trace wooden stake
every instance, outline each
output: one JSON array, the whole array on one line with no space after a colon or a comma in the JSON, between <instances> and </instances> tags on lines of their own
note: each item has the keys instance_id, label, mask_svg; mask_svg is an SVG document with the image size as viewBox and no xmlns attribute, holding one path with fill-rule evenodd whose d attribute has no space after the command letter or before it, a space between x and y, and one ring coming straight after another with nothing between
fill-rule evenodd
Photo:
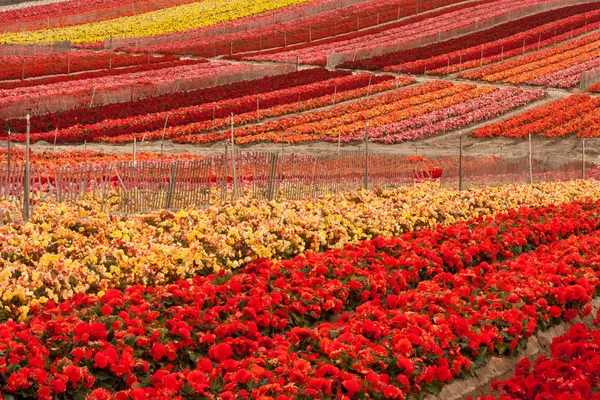
<instances>
[{"instance_id":1,"label":"wooden stake","mask_svg":"<svg viewBox=\"0 0 600 400\"><path fill-rule=\"evenodd\" d=\"M236 166L235 153L234 130L234 115L235 114L231 113L231 134L232 156L232 171L233 185L232 200L234 200L237 193L237 185Z\"/></svg>"},{"instance_id":2,"label":"wooden stake","mask_svg":"<svg viewBox=\"0 0 600 400\"><path fill-rule=\"evenodd\" d=\"M586 167L585 163L586 158L585 149L585 139L583 139L582 142L582 179L586 180L585 179L586 175Z\"/></svg>"},{"instance_id":3,"label":"wooden stake","mask_svg":"<svg viewBox=\"0 0 600 400\"><path fill-rule=\"evenodd\" d=\"M366 124L365 135L365 170L364 185L364 189L367 190L369 189L369 166L368 145L369 141L368 132L369 126L369 122L368 120Z\"/></svg>"},{"instance_id":4,"label":"wooden stake","mask_svg":"<svg viewBox=\"0 0 600 400\"><path fill-rule=\"evenodd\" d=\"M459 153L459 191L463 191L463 156L462 135L462 131L459 135L459 148L460 146Z\"/></svg>"},{"instance_id":5,"label":"wooden stake","mask_svg":"<svg viewBox=\"0 0 600 400\"><path fill-rule=\"evenodd\" d=\"M533 184L533 167L532 148L532 137L530 133L529 135L529 183L532 184Z\"/></svg>"},{"instance_id":6,"label":"wooden stake","mask_svg":"<svg viewBox=\"0 0 600 400\"><path fill-rule=\"evenodd\" d=\"M26 152L25 169L24 186L23 209L23 221L29 221L30 215L30 110L28 108L26 118Z\"/></svg>"}]
</instances>

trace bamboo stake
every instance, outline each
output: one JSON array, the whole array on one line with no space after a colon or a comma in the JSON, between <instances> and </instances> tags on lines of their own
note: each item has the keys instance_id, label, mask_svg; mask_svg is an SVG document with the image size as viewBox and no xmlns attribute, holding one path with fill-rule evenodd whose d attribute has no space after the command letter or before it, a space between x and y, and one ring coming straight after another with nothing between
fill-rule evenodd
<instances>
[{"instance_id":1,"label":"bamboo stake","mask_svg":"<svg viewBox=\"0 0 600 400\"><path fill-rule=\"evenodd\" d=\"M234 129L234 115L235 114L231 113L231 134L232 156L232 173L233 185L232 200L234 200L236 195L237 195L237 184L236 167L235 152Z\"/></svg>"},{"instance_id":2,"label":"bamboo stake","mask_svg":"<svg viewBox=\"0 0 600 400\"><path fill-rule=\"evenodd\" d=\"M30 215L30 109L27 109L26 122L27 125L26 130L26 152L24 184L23 211L23 217L24 221L29 221Z\"/></svg>"}]
</instances>

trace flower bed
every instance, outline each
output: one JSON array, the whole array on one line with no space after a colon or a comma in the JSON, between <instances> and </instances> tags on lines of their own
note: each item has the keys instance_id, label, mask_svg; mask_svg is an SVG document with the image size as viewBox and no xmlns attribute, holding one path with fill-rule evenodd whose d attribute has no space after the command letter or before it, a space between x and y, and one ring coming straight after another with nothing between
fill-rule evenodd
<instances>
[{"instance_id":1,"label":"flower bed","mask_svg":"<svg viewBox=\"0 0 600 400\"><path fill-rule=\"evenodd\" d=\"M600 331L586 328L585 324L579 323L570 328L569 332L554 339L550 347L551 354L547 356L540 356L532 367L528 358L524 358L515 368L515 376L505 381L492 383L497 392L500 392L500 400L517 399L530 399L539 396L553 397L566 396L571 398L592 399L598 399L598 393L594 393L598 382L600 378L597 366L600 358ZM496 400L492 395L486 398L480 396L480 400Z\"/></svg>"},{"instance_id":2,"label":"flower bed","mask_svg":"<svg viewBox=\"0 0 600 400\"><path fill-rule=\"evenodd\" d=\"M600 58L600 33L595 33L584 37L570 41L560 45L496 64L460 74L459 76L463 78L493 82L504 82L516 84L524 83L566 88L578 85L580 73L589 70L597 69L598 63L596 59Z\"/></svg>"},{"instance_id":3,"label":"flower bed","mask_svg":"<svg viewBox=\"0 0 600 400\"><path fill-rule=\"evenodd\" d=\"M528 92L518 89L505 90L497 95L492 94L499 89L492 87L478 87L466 84L455 84L444 81L435 81L337 106L326 110L317 111L298 116L284 118L259 125L244 127L234 131L236 143L243 144L264 141L278 142L282 141L294 143L319 140L348 142L364 139L367 120L370 128L369 135L374 141L393 142L430 135L466 126L473 122L487 119L546 96L544 91ZM167 130L176 143L206 143L228 139L231 132L223 132L201 135L187 135L174 127L174 135ZM404 132L407 125L416 128L414 132ZM433 122L437 125L425 125ZM436 122L443 117L444 121ZM480 107L477 111L472 107Z\"/></svg>"},{"instance_id":4,"label":"flower bed","mask_svg":"<svg viewBox=\"0 0 600 400\"><path fill-rule=\"evenodd\" d=\"M372 88L373 93L392 88L399 83L390 76L375 76L368 74L352 75L348 73L316 73L324 78L313 83L276 90L272 87L258 86L266 90L256 94L244 96L239 93L225 93L231 99L172 109L158 113L139 115L133 117L106 119L95 124L83 125L76 120L58 120L62 124L73 126L46 133L32 133L31 141L43 140L52 141L55 136L58 142L108 141L115 136L120 141L132 141L135 135L149 140L160 138L164 133L166 137L173 137L172 132L179 128L188 129L191 124L200 132L230 127L231 121L230 114L234 113L234 125L240 125L256 122L262 118L269 118L285 114L329 105L334 101L343 101L358 97ZM13 135L15 140L24 141L24 135ZM399 79L401 85L413 81L408 79ZM293 84L284 77L278 80ZM257 91L255 87L247 91ZM164 128L168 123L169 129ZM208 92L214 94L212 90Z\"/></svg>"},{"instance_id":5,"label":"flower bed","mask_svg":"<svg viewBox=\"0 0 600 400\"><path fill-rule=\"evenodd\" d=\"M338 93L335 87L330 85L328 91L333 93L318 97L273 107L259 112L254 111L234 116L234 124L250 124L258 121L258 118L276 117L330 106L342 102L348 102L352 104L358 104L366 97L372 94L392 91L415 82L413 78L397 78L393 80L378 78L382 82L372 85L365 85L359 88ZM175 142L186 143L204 143L230 139L232 131L214 132L215 129L231 126L231 116L209 121L189 124L176 127L171 127L158 131L149 131L137 134L138 137L145 137L149 139L172 138ZM268 140L290 143L306 141L305 136L296 134L290 130L283 135L280 123L284 124L301 119L305 116L319 115L321 111L313 111L296 117L286 117L265 122L258 125L245 126L235 130L236 143L243 143L239 136L248 136L248 132L260 131L261 129L278 132L271 134L276 137ZM130 134L113 137L102 137L102 141L116 143L131 142L133 138ZM246 143L265 140L259 137L248 137ZM301 92L298 96L301 100Z\"/></svg>"},{"instance_id":6,"label":"flower bed","mask_svg":"<svg viewBox=\"0 0 600 400\"><path fill-rule=\"evenodd\" d=\"M69 301L35 306L27 319L0 325L1 383L4 393L50 398L57 395L74 396L89 393L91 398L193 397L218 395L222 398L267 395L282 398L342 396L353 398L381 396L402 399L408 394L436 393L446 381L471 373L491 355L512 353L539 329L590 311L585 307L599 287L598 273L600 234L593 232L560 240L561 235L569 236L579 221L584 226L597 225L597 202L562 206L563 216L532 227L538 248L501 262L474 260L460 268L460 259L452 248L444 248L444 239L433 236L432 244L439 243L450 270L420 277L417 288L405 281L432 257L411 260L404 251L387 255L385 239L332 253L310 255L274 265L264 260L257 260L239 273L222 272L167 286L132 286L124 291L110 290L98 296L79 294ZM524 210L513 214L526 224L538 218ZM472 243L486 256L486 241ZM481 228L487 234L500 231L500 227ZM528 232L518 229L506 236ZM428 249L415 240L416 248ZM457 234L470 235L461 228ZM519 238L513 244L518 251Z\"/></svg>"},{"instance_id":7,"label":"flower bed","mask_svg":"<svg viewBox=\"0 0 600 400\"><path fill-rule=\"evenodd\" d=\"M82 80L112 76L117 76L134 73L157 70L165 68L170 68L180 66L200 64L202 60L177 60L175 61L166 61L166 62L137 65L115 69L108 69L55 76L47 76L36 78L14 81L16 80L0 82L0 90L9 90L36 86L49 85L64 82L76 83L77 81Z\"/></svg>"},{"instance_id":8,"label":"flower bed","mask_svg":"<svg viewBox=\"0 0 600 400\"><path fill-rule=\"evenodd\" d=\"M162 54L191 54L203 57L215 57L219 55L225 56L239 53L254 52L305 44L342 35L355 34L359 28L363 30L369 27L391 22L401 18L457 3L457 0L441 0L434 3L423 3L416 0L370 0L345 8L340 8L292 21L269 24L265 27L214 37L200 38L182 37L182 40L148 47L153 51ZM125 51L134 51L134 48L125 47Z\"/></svg>"},{"instance_id":9,"label":"flower bed","mask_svg":"<svg viewBox=\"0 0 600 400\"><path fill-rule=\"evenodd\" d=\"M317 43L307 46L259 53L255 55L251 53L242 57L251 60L287 61L299 57L300 62L309 64L326 65L328 56L334 53L347 52L354 52L358 50L370 49L375 50L378 46L391 45L399 46L406 43L416 43L418 40L442 33L474 25L477 20L482 21L516 10L544 2L544 0L515 1L511 0L498 0L463 4L459 7L436 14L426 15L426 19L406 24L394 24L387 26L385 30L372 32L367 30L358 35L347 38L343 36L329 42Z\"/></svg>"},{"instance_id":10,"label":"flower bed","mask_svg":"<svg viewBox=\"0 0 600 400\"><path fill-rule=\"evenodd\" d=\"M250 71L251 67L246 65L234 65L224 62L201 62L190 65L186 65L121 75L116 77L110 76L80 80L73 82L62 82L40 86L18 88L10 90L0 90L0 105L7 105L21 101L38 98L59 98L63 96L85 93L90 95L96 90L120 90L132 88L135 84L140 92L144 85L155 85L160 82L175 82L179 79L191 79L210 78L211 83L215 81L215 76L239 73Z\"/></svg>"},{"instance_id":11,"label":"flower bed","mask_svg":"<svg viewBox=\"0 0 600 400\"><path fill-rule=\"evenodd\" d=\"M192 2L194 0L137 0L125 3L119 0L95 0L82 2L74 0L70 0L7 11L0 13L0 22L3 27L3 32L16 32L46 29L50 27L77 25L125 16L133 15Z\"/></svg>"},{"instance_id":12,"label":"flower bed","mask_svg":"<svg viewBox=\"0 0 600 400\"><path fill-rule=\"evenodd\" d=\"M109 163L128 162L133 161L133 153L114 153L114 154L97 151L71 150L73 151L47 152L38 152L32 151L30 154L30 161L32 165L46 167L50 170L57 167L87 165L104 165ZM155 161L161 159L165 161L176 160L188 160L202 158L193 154L166 154L162 156L156 153L139 151L141 152L136 152L136 161ZM11 161L16 164L23 164L25 160L25 150L22 148L11 148ZM7 159L7 149L0 149L0 159L4 165Z\"/></svg>"},{"instance_id":13,"label":"flower bed","mask_svg":"<svg viewBox=\"0 0 600 400\"><path fill-rule=\"evenodd\" d=\"M170 110L210 103L216 103L241 97L254 95L312 84L326 80L347 76L350 72L336 71L328 71L321 69L311 69L273 76L269 76L255 80L251 86L245 82L239 82L186 92L177 92L130 102L97 106L90 108L70 110L58 113L31 116L31 131L35 133L52 131L57 128L63 129L77 124L90 125L101 122L107 119L124 119L147 114L163 113ZM25 120L21 118L6 119L2 125L10 127L13 132L25 132ZM223 118L229 115L216 109L215 116L219 118Z\"/></svg>"},{"instance_id":14,"label":"flower bed","mask_svg":"<svg viewBox=\"0 0 600 400\"><path fill-rule=\"evenodd\" d=\"M591 138L598 137L600 118L597 109L600 104L600 99L586 95L571 95L571 96L557 100L548 104L528 111L504 121L487 125L474 131L473 135L477 137L487 137L502 136L526 139L530 134L553 138L558 138L570 135L575 135L582 138Z\"/></svg>"},{"instance_id":15,"label":"flower bed","mask_svg":"<svg viewBox=\"0 0 600 400\"><path fill-rule=\"evenodd\" d=\"M508 88L495 91L455 105L397 123L381 126L369 131L370 141L386 143L396 143L408 140L413 140L435 135L462 128L476 122L488 120L529 103L546 97L547 93L543 91L531 91L527 92L517 88ZM352 138L359 141L360 135Z\"/></svg>"},{"instance_id":16,"label":"flower bed","mask_svg":"<svg viewBox=\"0 0 600 400\"><path fill-rule=\"evenodd\" d=\"M4 309L10 316L25 312L31 302L68 299L76 293L93 293L112 288L124 288L133 284L162 284L214 271L238 269L258 258L278 259L287 258L310 251L341 249L346 245L373 238L396 236L409 231L435 228L439 224L447 226L458 221L487 216L523 206L542 206L589 198L600 199L600 186L593 181L520 186L509 186L461 192L443 189L431 184L378 193L361 192L306 202L275 203L245 199L228 206L217 205L203 210L189 210L178 213L160 212L128 217L111 217L97 212L97 203L84 203L81 208L61 204L39 204L32 223L0 226L0 235L4 238L1 261L3 274L6 278L1 288ZM527 240L531 233L518 233L518 240ZM485 248L498 249L494 241L484 243ZM578 229L578 222L564 229ZM548 208L547 215L561 213ZM518 213L509 217L518 222ZM499 234L493 229L485 234ZM543 226L535 225L534 232Z\"/></svg>"},{"instance_id":17,"label":"flower bed","mask_svg":"<svg viewBox=\"0 0 600 400\"><path fill-rule=\"evenodd\" d=\"M533 51L551 44L555 44L557 40L565 40L594 29L593 23L600 21L600 13L597 4L583 4L540 13L503 24L489 29L446 41L366 59L343 63L341 67L364 69L385 70L407 73L427 73L441 75L490 63L492 59L508 58L522 53L525 44L525 51Z\"/></svg>"},{"instance_id":18,"label":"flower bed","mask_svg":"<svg viewBox=\"0 0 600 400\"><path fill-rule=\"evenodd\" d=\"M80 43L99 42L111 37L140 37L151 36L209 26L228 21L293 5L305 3L309 0L236 0L228 2L224 1L196 2L146 13L87 24L67 27L25 32L6 33L0 35L0 43L22 44L45 43L68 40L74 43Z\"/></svg>"},{"instance_id":19,"label":"flower bed","mask_svg":"<svg viewBox=\"0 0 600 400\"><path fill-rule=\"evenodd\" d=\"M143 64L156 64L179 60L179 57L165 55L157 56L120 54L107 51L96 52L86 51L76 52L52 53L37 54L22 56L0 56L0 81L43 77L49 75L56 75L132 66Z\"/></svg>"}]
</instances>

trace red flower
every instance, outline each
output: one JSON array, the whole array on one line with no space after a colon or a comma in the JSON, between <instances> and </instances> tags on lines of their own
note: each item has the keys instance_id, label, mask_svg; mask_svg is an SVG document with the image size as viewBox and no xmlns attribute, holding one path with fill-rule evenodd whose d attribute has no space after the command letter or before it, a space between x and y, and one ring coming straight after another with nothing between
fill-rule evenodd
<instances>
[{"instance_id":1,"label":"red flower","mask_svg":"<svg viewBox=\"0 0 600 400\"><path fill-rule=\"evenodd\" d=\"M155 342L152 347L150 351L151 354L154 361L160 361L167 353L167 349L165 345L161 343Z\"/></svg>"},{"instance_id":2,"label":"red flower","mask_svg":"<svg viewBox=\"0 0 600 400\"><path fill-rule=\"evenodd\" d=\"M197 394L203 394L210 385L210 380L206 377L204 373L198 370L194 370L189 373L187 377L188 382L191 388L195 390Z\"/></svg>"},{"instance_id":3,"label":"red flower","mask_svg":"<svg viewBox=\"0 0 600 400\"><path fill-rule=\"evenodd\" d=\"M100 322L95 322L90 325L90 329L92 334L96 339L101 340L106 340L107 336L107 332L106 328L104 324Z\"/></svg>"},{"instance_id":4,"label":"red flower","mask_svg":"<svg viewBox=\"0 0 600 400\"><path fill-rule=\"evenodd\" d=\"M213 346L209 350L209 356L213 359L217 361L223 361L231 357L233 353L231 348L229 344L225 343L221 343Z\"/></svg>"},{"instance_id":5,"label":"red flower","mask_svg":"<svg viewBox=\"0 0 600 400\"><path fill-rule=\"evenodd\" d=\"M62 393L66 391L66 382L60 379L55 379L51 381L50 386L52 390L53 394L58 394Z\"/></svg>"},{"instance_id":6,"label":"red flower","mask_svg":"<svg viewBox=\"0 0 600 400\"><path fill-rule=\"evenodd\" d=\"M85 358L85 353L83 349L81 348L76 348L71 351L71 355L74 357L74 361L77 362L77 361L82 359Z\"/></svg>"},{"instance_id":7,"label":"red flower","mask_svg":"<svg viewBox=\"0 0 600 400\"><path fill-rule=\"evenodd\" d=\"M397 365L403 372L404 375L410 376L413 374L414 370L414 365L412 361L408 358L401 356L398 357Z\"/></svg>"},{"instance_id":8,"label":"red flower","mask_svg":"<svg viewBox=\"0 0 600 400\"><path fill-rule=\"evenodd\" d=\"M39 400L51 400L52 398L51 394L51 390L49 386L42 386L38 391L36 395L36 399Z\"/></svg>"},{"instance_id":9,"label":"red flower","mask_svg":"<svg viewBox=\"0 0 600 400\"><path fill-rule=\"evenodd\" d=\"M359 381L355 379L349 379L342 382L343 387L351 394L357 393L361 391L361 385Z\"/></svg>"},{"instance_id":10,"label":"red flower","mask_svg":"<svg viewBox=\"0 0 600 400\"><path fill-rule=\"evenodd\" d=\"M561 309L557 306L551 306L549 312L551 316L555 318L559 318L561 315Z\"/></svg>"},{"instance_id":11,"label":"red flower","mask_svg":"<svg viewBox=\"0 0 600 400\"><path fill-rule=\"evenodd\" d=\"M91 400L110 400L112 397L109 391L105 389L101 388L99 389L95 389L88 398Z\"/></svg>"},{"instance_id":12,"label":"red flower","mask_svg":"<svg viewBox=\"0 0 600 400\"><path fill-rule=\"evenodd\" d=\"M98 368L102 369L106 368L108 363L106 358L104 354L100 352L98 352L94 357L94 366Z\"/></svg>"},{"instance_id":13,"label":"red flower","mask_svg":"<svg viewBox=\"0 0 600 400\"><path fill-rule=\"evenodd\" d=\"M570 310L565 311L564 316L563 314L564 319L568 321L573 319L577 317L578 313L577 310L573 309L568 309Z\"/></svg>"}]
</instances>

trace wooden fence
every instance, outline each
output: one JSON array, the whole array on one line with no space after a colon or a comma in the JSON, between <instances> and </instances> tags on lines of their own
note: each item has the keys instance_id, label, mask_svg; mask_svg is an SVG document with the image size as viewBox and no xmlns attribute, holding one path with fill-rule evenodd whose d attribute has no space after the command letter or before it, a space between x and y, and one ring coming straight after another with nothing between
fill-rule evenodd
<instances>
[{"instance_id":1,"label":"wooden fence","mask_svg":"<svg viewBox=\"0 0 600 400\"><path fill-rule=\"evenodd\" d=\"M25 165L0 165L0 200L19 204L26 220L43 201L71 202L90 197L98 201L102 210L116 211L128 214L148 212L161 209L182 209L190 206L201 207L217 202L231 200L244 195L267 200L298 200L347 192L363 188L374 189L387 189L431 180L440 181L442 185L462 189L468 187L522 182L527 183L551 180L575 179L583 177L597 177L599 168L582 161L547 159L527 156L511 159L501 159L497 157L478 158L470 156L433 160L422 157L402 157L396 156L357 152L323 156L249 152L234 155L229 154L184 161L152 161L73 166L50 168L32 166L30 172L30 196L25 196ZM0 221L15 220L14 209L10 218L0 214ZM25 204L27 197L31 197L29 207ZM107 207L110 194L111 206Z\"/></svg>"}]
</instances>

